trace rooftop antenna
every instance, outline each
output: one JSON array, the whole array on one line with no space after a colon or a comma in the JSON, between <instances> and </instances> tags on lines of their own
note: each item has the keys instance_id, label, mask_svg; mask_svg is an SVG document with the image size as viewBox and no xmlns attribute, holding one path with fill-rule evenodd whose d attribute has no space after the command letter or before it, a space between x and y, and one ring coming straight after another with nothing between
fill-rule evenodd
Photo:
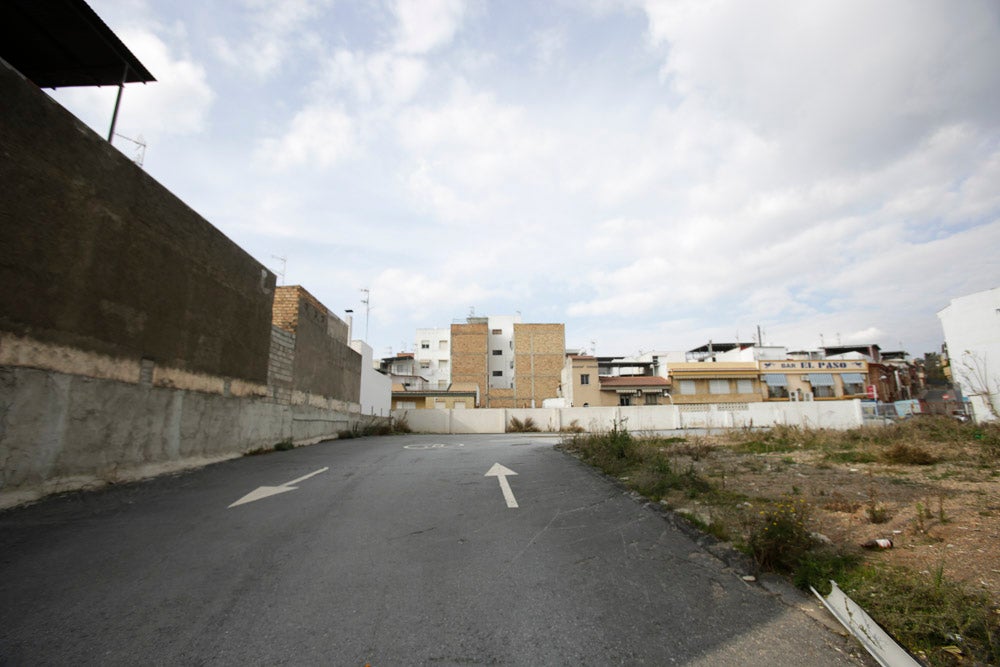
<instances>
[{"instance_id":1,"label":"rooftop antenna","mask_svg":"<svg viewBox=\"0 0 1000 667\"><path fill-rule=\"evenodd\" d=\"M590 341L591 353L594 356L596 356L596 341L592 340Z\"/></svg>"},{"instance_id":2,"label":"rooftop antenna","mask_svg":"<svg viewBox=\"0 0 1000 667\"><path fill-rule=\"evenodd\" d=\"M841 339L840 334L839 332L835 334L836 338L836 342L838 346L841 345Z\"/></svg>"},{"instance_id":3,"label":"rooftop antenna","mask_svg":"<svg viewBox=\"0 0 1000 667\"><path fill-rule=\"evenodd\" d=\"M365 342L368 342L369 326L370 300L370 290L367 288L360 288L360 292L364 295L360 302L365 306Z\"/></svg>"},{"instance_id":4,"label":"rooftop antenna","mask_svg":"<svg viewBox=\"0 0 1000 667\"><path fill-rule=\"evenodd\" d=\"M119 133L115 132L113 136L123 139L133 144L133 153L131 159L135 163L140 167L143 167L144 158L147 145L141 134L135 139L126 136Z\"/></svg>"},{"instance_id":5,"label":"rooftop antenna","mask_svg":"<svg viewBox=\"0 0 1000 667\"><path fill-rule=\"evenodd\" d=\"M279 278L278 286L285 284L285 280L287 265L287 257L283 255L282 256L274 255L272 253L271 257L274 259L280 260L281 264L281 272L276 272Z\"/></svg>"}]
</instances>

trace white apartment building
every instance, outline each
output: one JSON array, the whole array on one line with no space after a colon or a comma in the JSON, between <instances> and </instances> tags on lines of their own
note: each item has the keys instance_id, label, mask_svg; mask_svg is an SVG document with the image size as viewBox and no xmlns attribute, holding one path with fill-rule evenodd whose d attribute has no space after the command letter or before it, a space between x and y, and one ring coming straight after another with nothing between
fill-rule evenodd
<instances>
[{"instance_id":1,"label":"white apartment building","mask_svg":"<svg viewBox=\"0 0 1000 667\"><path fill-rule=\"evenodd\" d=\"M1000 287L952 299L949 305L937 313L941 322L947 347L953 381L960 386L963 395L969 399L973 412L973 417L977 422L997 420L1000 409Z\"/></svg>"},{"instance_id":2,"label":"white apartment building","mask_svg":"<svg viewBox=\"0 0 1000 667\"><path fill-rule=\"evenodd\" d=\"M414 373L427 380L427 389L447 389L451 383L451 366L450 359L451 353L450 328L417 328L414 349Z\"/></svg>"},{"instance_id":3,"label":"white apartment building","mask_svg":"<svg viewBox=\"0 0 1000 667\"><path fill-rule=\"evenodd\" d=\"M521 315L490 316L486 319L489 332L488 345L490 352L488 363L490 388L512 388L514 376L514 324L521 324Z\"/></svg>"}]
</instances>

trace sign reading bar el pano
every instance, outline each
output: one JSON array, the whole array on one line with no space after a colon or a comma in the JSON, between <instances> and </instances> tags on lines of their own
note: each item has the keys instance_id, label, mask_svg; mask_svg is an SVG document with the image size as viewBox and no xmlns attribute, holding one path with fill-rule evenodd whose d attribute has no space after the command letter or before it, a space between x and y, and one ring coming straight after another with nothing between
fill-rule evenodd
<instances>
[{"instance_id":1,"label":"sign reading bar el pano","mask_svg":"<svg viewBox=\"0 0 1000 667\"><path fill-rule=\"evenodd\" d=\"M784 371L793 370L866 370L866 362L858 360L851 360L849 361L767 361L761 362L761 369L773 371L778 370Z\"/></svg>"}]
</instances>

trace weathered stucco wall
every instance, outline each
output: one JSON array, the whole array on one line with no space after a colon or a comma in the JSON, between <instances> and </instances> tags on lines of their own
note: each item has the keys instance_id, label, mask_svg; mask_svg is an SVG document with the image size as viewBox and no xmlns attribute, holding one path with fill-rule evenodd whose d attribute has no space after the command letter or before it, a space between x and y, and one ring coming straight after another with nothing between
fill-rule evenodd
<instances>
[{"instance_id":1,"label":"weathered stucco wall","mask_svg":"<svg viewBox=\"0 0 1000 667\"><path fill-rule=\"evenodd\" d=\"M265 398L229 397L219 394L142 385L29 368L0 366L0 508L33 499L48 493L134 479L233 457L287 440L302 444L327 439L365 419L362 415L327 400L284 404Z\"/></svg>"},{"instance_id":2,"label":"weathered stucco wall","mask_svg":"<svg viewBox=\"0 0 1000 667\"><path fill-rule=\"evenodd\" d=\"M349 347L346 338L346 328L332 327L340 320L335 320L327 313L325 308L321 311L307 299L300 299L299 304L298 322L295 334L295 351L293 371L293 386L295 390L326 396L354 403L360 403L361 355Z\"/></svg>"},{"instance_id":3,"label":"weathered stucco wall","mask_svg":"<svg viewBox=\"0 0 1000 667\"><path fill-rule=\"evenodd\" d=\"M266 383L274 275L126 157L39 90L0 61L0 184L0 285L0 331L126 359L152 359L158 366Z\"/></svg>"},{"instance_id":4,"label":"weathered stucco wall","mask_svg":"<svg viewBox=\"0 0 1000 667\"><path fill-rule=\"evenodd\" d=\"M607 431L617 424L634 432L697 428L719 429L784 425L817 428L847 429L861 426L864 422L859 400L821 402L728 404L692 406L651 406L518 409L435 410L417 409L392 411L393 418L404 419L412 430L419 433L503 433L513 417L523 421L530 417L540 430L555 432L575 426L591 431Z\"/></svg>"}]
</instances>

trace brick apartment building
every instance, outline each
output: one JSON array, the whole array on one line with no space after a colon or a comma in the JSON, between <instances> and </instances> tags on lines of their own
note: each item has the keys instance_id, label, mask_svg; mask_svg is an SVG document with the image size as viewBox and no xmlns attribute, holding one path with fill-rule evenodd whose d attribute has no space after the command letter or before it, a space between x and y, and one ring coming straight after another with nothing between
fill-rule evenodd
<instances>
[{"instance_id":1,"label":"brick apartment building","mask_svg":"<svg viewBox=\"0 0 1000 667\"><path fill-rule=\"evenodd\" d=\"M520 323L520 316L499 316L495 317L469 317L466 322L451 325L451 383L471 383L479 389L479 407L541 407L544 399L557 397L565 350L565 324L545 323Z\"/></svg>"}]
</instances>

